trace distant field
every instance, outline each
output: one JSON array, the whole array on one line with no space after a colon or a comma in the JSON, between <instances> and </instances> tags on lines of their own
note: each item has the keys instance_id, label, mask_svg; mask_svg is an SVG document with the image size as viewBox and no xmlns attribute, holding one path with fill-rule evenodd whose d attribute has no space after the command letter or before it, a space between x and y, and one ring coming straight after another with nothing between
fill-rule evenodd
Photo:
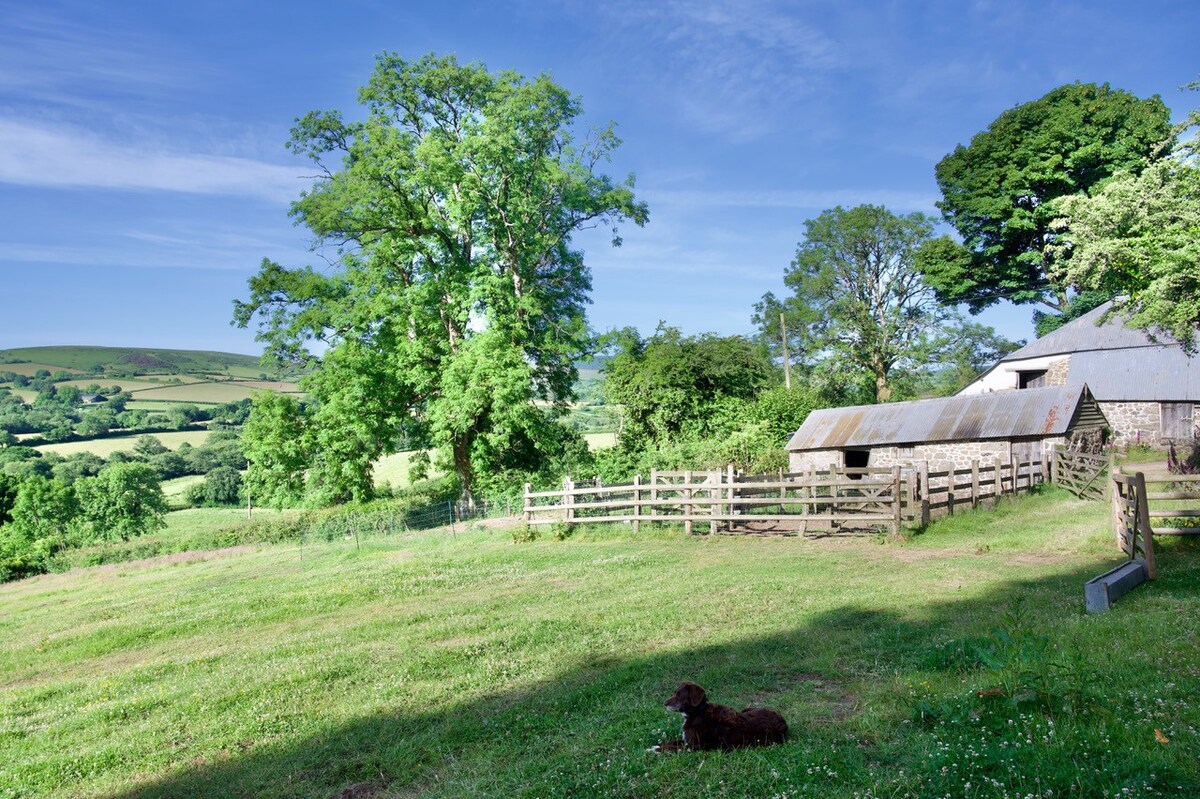
<instances>
[{"instance_id":1,"label":"distant field","mask_svg":"<svg viewBox=\"0 0 1200 799\"><path fill-rule=\"evenodd\" d=\"M43 370L53 373L59 371L63 371L63 367L42 363L31 362L29 363L0 363L0 371L6 371L31 377L35 375L38 371Z\"/></svg>"},{"instance_id":2,"label":"distant field","mask_svg":"<svg viewBox=\"0 0 1200 799\"><path fill-rule=\"evenodd\" d=\"M188 384L203 382L200 378L194 376L182 374L167 375L156 376L156 379L97 376L90 377L56 383L57 386L69 385L84 389L90 385L98 385L106 389L116 385L124 391L132 393L143 390L163 388L168 380L177 379L183 383Z\"/></svg>"},{"instance_id":3,"label":"distant field","mask_svg":"<svg viewBox=\"0 0 1200 799\"><path fill-rule=\"evenodd\" d=\"M584 439L588 442L589 449L594 450L601 448L616 446L616 432L605 432L603 433L595 433L585 434Z\"/></svg>"},{"instance_id":4,"label":"distant field","mask_svg":"<svg viewBox=\"0 0 1200 799\"><path fill-rule=\"evenodd\" d=\"M90 452L105 459L116 451L131 451L142 433L126 436L75 442L47 444L35 448L44 453L53 452L66 456L80 452ZM156 433L151 434L170 450L177 450L185 441L197 447L203 444L212 433L208 430L193 430Z\"/></svg>"},{"instance_id":5,"label":"distant field","mask_svg":"<svg viewBox=\"0 0 1200 799\"><path fill-rule=\"evenodd\" d=\"M147 400L181 402L192 402L200 404L215 404L239 401L250 398L253 392L267 388L285 393L298 393L299 389L295 384L258 381L234 381L226 382L193 383L186 385L157 386L131 392L136 400Z\"/></svg>"},{"instance_id":6,"label":"distant field","mask_svg":"<svg viewBox=\"0 0 1200 799\"><path fill-rule=\"evenodd\" d=\"M379 486L385 483L398 487L408 486L409 482L409 474L412 456L416 453L412 451L407 451L385 456L375 463L373 474L375 485Z\"/></svg>"}]
</instances>

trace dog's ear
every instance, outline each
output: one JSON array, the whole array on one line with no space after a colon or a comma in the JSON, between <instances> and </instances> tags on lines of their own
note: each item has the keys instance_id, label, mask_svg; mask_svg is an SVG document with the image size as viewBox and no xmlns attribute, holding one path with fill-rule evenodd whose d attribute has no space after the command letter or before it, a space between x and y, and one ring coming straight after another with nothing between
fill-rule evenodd
<instances>
[{"instance_id":1,"label":"dog's ear","mask_svg":"<svg viewBox=\"0 0 1200 799\"><path fill-rule=\"evenodd\" d=\"M703 688L696 684L688 682L681 686L685 691L685 696L689 705L693 707L697 707L705 701L706 694Z\"/></svg>"}]
</instances>

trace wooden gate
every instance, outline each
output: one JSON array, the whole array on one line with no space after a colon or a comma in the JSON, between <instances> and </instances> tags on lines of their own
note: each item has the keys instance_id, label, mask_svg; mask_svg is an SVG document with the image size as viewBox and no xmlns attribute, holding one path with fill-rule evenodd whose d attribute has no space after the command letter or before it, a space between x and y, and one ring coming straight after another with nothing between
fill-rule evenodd
<instances>
[{"instance_id":1,"label":"wooden gate","mask_svg":"<svg viewBox=\"0 0 1200 799\"><path fill-rule=\"evenodd\" d=\"M1112 471L1112 462L1109 457L1073 451L1059 445L1054 451L1052 470L1052 482L1070 491L1082 499L1101 499L1105 496L1107 483L1104 477Z\"/></svg>"},{"instance_id":2,"label":"wooden gate","mask_svg":"<svg viewBox=\"0 0 1200 799\"><path fill-rule=\"evenodd\" d=\"M1147 577L1153 579L1157 576L1145 477L1140 471L1132 475L1117 472L1113 477L1114 488L1113 499L1113 520L1118 546L1131 559L1143 559L1146 565Z\"/></svg>"}]
</instances>

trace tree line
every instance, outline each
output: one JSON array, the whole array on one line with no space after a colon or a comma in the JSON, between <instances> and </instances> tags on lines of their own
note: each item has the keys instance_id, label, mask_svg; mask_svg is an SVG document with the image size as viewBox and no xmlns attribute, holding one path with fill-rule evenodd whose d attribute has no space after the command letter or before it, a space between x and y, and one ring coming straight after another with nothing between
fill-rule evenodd
<instances>
[{"instance_id":1,"label":"tree line","mask_svg":"<svg viewBox=\"0 0 1200 799\"><path fill-rule=\"evenodd\" d=\"M571 236L584 227L604 225L620 245L619 223L646 224L649 209L635 197L633 175L617 181L601 171L620 143L612 126L581 130L582 103L544 75L530 79L432 54L413 61L385 53L360 95L362 119L351 122L338 111L315 111L298 119L289 146L312 160L320 176L290 209L293 217L311 230L326 265L287 267L266 259L233 314L239 326L255 325L268 357L280 365L305 368L306 401L266 395L256 399L244 436L252 493L277 504L365 501L373 492L371 464L389 451L416 450L415 474L434 468L453 474L465 501L564 473L615 473L657 463L725 460L763 469L780 463L785 438L813 407L951 393L1017 345L964 316L1003 301L1038 306L1037 329L1044 332L1112 298L1135 325L1162 324L1187 339L1200 311L1195 298L1195 139L1184 141L1160 98L1141 99L1107 85L1072 83L1008 111L936 165L942 220L869 205L829 209L803 223L795 258L783 272L787 295L766 294L753 310L756 337L685 336L665 323L649 338L629 330L594 336L585 318L591 276ZM616 448L593 454L563 421L572 402L578 358L606 352L605 398L621 412Z\"/></svg>"}]
</instances>

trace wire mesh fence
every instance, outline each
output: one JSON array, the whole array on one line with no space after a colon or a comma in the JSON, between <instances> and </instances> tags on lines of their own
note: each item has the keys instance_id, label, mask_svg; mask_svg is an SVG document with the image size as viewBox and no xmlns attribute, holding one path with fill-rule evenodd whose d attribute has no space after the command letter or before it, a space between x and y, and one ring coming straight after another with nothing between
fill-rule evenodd
<instances>
[{"instance_id":1,"label":"wire mesh fence","mask_svg":"<svg viewBox=\"0 0 1200 799\"><path fill-rule=\"evenodd\" d=\"M502 518L513 513L511 502L494 502L480 501L470 504L446 501L413 508L396 507L362 510L350 510L313 517L302 517L298 520L300 543L325 541L348 540L359 542L364 538L379 537L414 531L448 528L452 534L458 532L457 527L465 523L492 518Z\"/></svg>"}]
</instances>

